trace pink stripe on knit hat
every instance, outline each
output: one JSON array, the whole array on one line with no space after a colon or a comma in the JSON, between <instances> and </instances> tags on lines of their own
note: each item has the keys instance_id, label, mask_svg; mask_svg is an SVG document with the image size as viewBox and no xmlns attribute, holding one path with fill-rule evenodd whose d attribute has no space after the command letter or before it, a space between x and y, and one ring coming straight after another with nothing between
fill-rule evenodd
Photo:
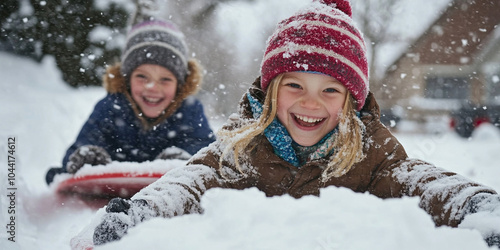
<instances>
[{"instance_id":1,"label":"pink stripe on knit hat","mask_svg":"<svg viewBox=\"0 0 500 250\"><path fill-rule=\"evenodd\" d=\"M354 64L350 63L346 59L339 56L332 60L333 56L320 53L312 53L305 57L300 54L288 57L285 61L280 58L276 59L272 57L266 61L262 68L263 69L261 82L269 82L273 79L265 79L264 76L276 76L283 73L300 71L311 72L319 72L334 77L348 89L357 102L357 110L360 110L364 104L364 100L368 94L368 89L365 84L369 83L363 75L358 73L360 69ZM284 53L276 53L273 57L282 57ZM342 60L346 60L348 63L343 62Z\"/></svg>"}]
</instances>

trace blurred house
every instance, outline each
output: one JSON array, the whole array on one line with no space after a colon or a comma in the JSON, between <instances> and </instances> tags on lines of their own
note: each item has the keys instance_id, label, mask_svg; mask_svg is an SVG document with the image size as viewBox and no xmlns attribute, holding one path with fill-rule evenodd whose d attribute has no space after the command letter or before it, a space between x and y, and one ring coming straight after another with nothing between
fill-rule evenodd
<instances>
[{"instance_id":1,"label":"blurred house","mask_svg":"<svg viewBox=\"0 0 500 250\"><path fill-rule=\"evenodd\" d=\"M481 1L469 0L453 0L436 21L417 39L406 50L393 64L389 66L382 80L375 86L371 88L377 98L382 110L389 110L398 107L402 112L402 119L424 124L437 117L446 117L452 112L458 110L463 103L467 102L481 105L487 103L500 102L500 1L496 0Z\"/></svg>"}]
</instances>

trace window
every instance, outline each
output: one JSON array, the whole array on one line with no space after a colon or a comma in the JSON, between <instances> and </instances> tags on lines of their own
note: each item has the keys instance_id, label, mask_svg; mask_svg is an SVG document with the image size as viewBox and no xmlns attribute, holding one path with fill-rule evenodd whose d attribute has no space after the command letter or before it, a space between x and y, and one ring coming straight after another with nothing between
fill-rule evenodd
<instances>
[{"instance_id":1,"label":"window","mask_svg":"<svg viewBox=\"0 0 500 250\"><path fill-rule=\"evenodd\" d=\"M488 100L491 102L500 102L500 71L498 74L492 75L492 76L488 78L488 87L489 85L488 94Z\"/></svg>"},{"instance_id":2,"label":"window","mask_svg":"<svg viewBox=\"0 0 500 250\"><path fill-rule=\"evenodd\" d=\"M426 87L424 92L425 98L440 99L469 99L470 85L467 78L463 77L428 77L427 80Z\"/></svg>"}]
</instances>

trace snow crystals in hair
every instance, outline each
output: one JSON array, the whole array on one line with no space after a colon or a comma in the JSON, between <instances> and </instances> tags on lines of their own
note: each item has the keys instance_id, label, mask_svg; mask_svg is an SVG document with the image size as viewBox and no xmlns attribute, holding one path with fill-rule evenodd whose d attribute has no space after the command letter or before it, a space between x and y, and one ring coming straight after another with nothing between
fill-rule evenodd
<instances>
[{"instance_id":1,"label":"snow crystals in hair","mask_svg":"<svg viewBox=\"0 0 500 250\"><path fill-rule=\"evenodd\" d=\"M335 8L343 12L349 16L350 17L352 17L352 11L350 3L348 0L320 0L320 2L333 8Z\"/></svg>"}]
</instances>

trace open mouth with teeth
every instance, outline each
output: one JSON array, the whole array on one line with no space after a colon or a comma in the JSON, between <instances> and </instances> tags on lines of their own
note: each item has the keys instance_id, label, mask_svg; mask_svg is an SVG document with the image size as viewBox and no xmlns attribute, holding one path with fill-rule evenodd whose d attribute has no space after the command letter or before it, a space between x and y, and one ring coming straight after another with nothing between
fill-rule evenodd
<instances>
[{"instance_id":1,"label":"open mouth with teeth","mask_svg":"<svg viewBox=\"0 0 500 250\"><path fill-rule=\"evenodd\" d=\"M149 105L153 105L153 106L158 104L162 102L164 98L160 98L150 97L143 96L143 99L144 103L148 104Z\"/></svg>"},{"instance_id":2,"label":"open mouth with teeth","mask_svg":"<svg viewBox=\"0 0 500 250\"><path fill-rule=\"evenodd\" d=\"M310 128L318 125L324 122L325 120L325 118L319 118L304 116L305 115L292 114L292 116L297 124L303 127L307 127Z\"/></svg>"}]
</instances>

